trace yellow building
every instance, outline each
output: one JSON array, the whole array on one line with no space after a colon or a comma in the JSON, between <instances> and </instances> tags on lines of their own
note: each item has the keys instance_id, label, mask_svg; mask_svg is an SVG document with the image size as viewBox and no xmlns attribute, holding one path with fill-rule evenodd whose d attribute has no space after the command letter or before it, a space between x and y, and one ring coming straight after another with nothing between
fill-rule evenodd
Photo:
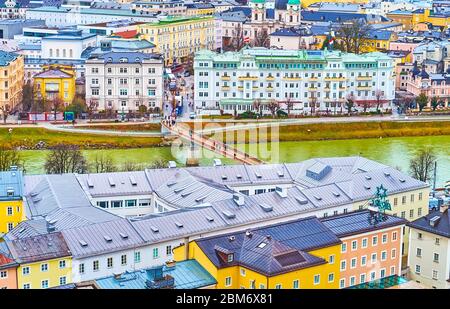
<instances>
[{"instance_id":1,"label":"yellow building","mask_svg":"<svg viewBox=\"0 0 450 309\"><path fill-rule=\"evenodd\" d=\"M187 58L190 55L201 49L214 49L215 42L214 31L214 19L212 16L196 17L177 17L170 16L157 22L138 25L137 30L145 39L155 44L156 46L155 52L160 53L164 56L166 65L177 63L183 63Z\"/></svg>"},{"instance_id":2,"label":"yellow building","mask_svg":"<svg viewBox=\"0 0 450 309\"><path fill-rule=\"evenodd\" d=\"M57 98L62 99L66 105L71 104L75 95L76 89L76 76L73 68L65 66L49 66L42 72L37 74L33 77L34 85L34 92L37 99L43 99L46 101L51 101Z\"/></svg>"},{"instance_id":3,"label":"yellow building","mask_svg":"<svg viewBox=\"0 0 450 309\"><path fill-rule=\"evenodd\" d=\"M213 15L215 12L215 7L209 3L191 3L185 5L186 7L186 12L187 16L204 16Z\"/></svg>"},{"instance_id":4,"label":"yellow building","mask_svg":"<svg viewBox=\"0 0 450 309\"><path fill-rule=\"evenodd\" d=\"M20 55L3 51L0 51L0 109L11 110L17 105L21 103L22 99L22 91L24 79L24 59L23 55Z\"/></svg>"},{"instance_id":5,"label":"yellow building","mask_svg":"<svg viewBox=\"0 0 450 309\"><path fill-rule=\"evenodd\" d=\"M23 204L23 198L22 194L23 190L23 179L22 172L13 167L11 171L0 172L0 236L11 230L20 223L24 219Z\"/></svg>"},{"instance_id":6,"label":"yellow building","mask_svg":"<svg viewBox=\"0 0 450 309\"><path fill-rule=\"evenodd\" d=\"M72 266L71 253L60 232L52 233L11 240L6 239L6 243L11 252L15 261L19 263L17 270L17 283L19 289L45 289L72 283Z\"/></svg>"},{"instance_id":7,"label":"yellow building","mask_svg":"<svg viewBox=\"0 0 450 309\"><path fill-rule=\"evenodd\" d=\"M395 22L403 23L403 30L408 30L415 29L417 25L422 24L426 24L428 23L434 26L438 26L446 29L450 23L450 16L436 14L428 8L423 10L417 10L413 12L409 11L402 11L398 10L385 14L388 18Z\"/></svg>"},{"instance_id":8,"label":"yellow building","mask_svg":"<svg viewBox=\"0 0 450 309\"><path fill-rule=\"evenodd\" d=\"M174 249L175 260L196 259L217 281L216 288L285 289L307 289L311 288L334 289L339 288L340 240L314 216L294 221L257 229L256 230L211 237L190 242L187 246L183 245Z\"/></svg>"}]
</instances>

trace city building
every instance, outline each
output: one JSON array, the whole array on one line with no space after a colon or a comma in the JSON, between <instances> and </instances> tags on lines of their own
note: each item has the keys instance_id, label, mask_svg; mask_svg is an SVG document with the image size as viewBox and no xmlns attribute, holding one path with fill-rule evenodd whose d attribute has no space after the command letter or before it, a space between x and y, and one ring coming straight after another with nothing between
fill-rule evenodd
<instances>
[{"instance_id":1,"label":"city building","mask_svg":"<svg viewBox=\"0 0 450 309\"><path fill-rule=\"evenodd\" d=\"M132 10L135 10L139 12L146 13L152 13L156 14L159 12L164 13L168 15L181 16L186 16L186 7L183 1L179 0L165 1L135 1L131 3Z\"/></svg>"},{"instance_id":2,"label":"city building","mask_svg":"<svg viewBox=\"0 0 450 309\"><path fill-rule=\"evenodd\" d=\"M78 60L82 60L82 54L85 49L91 47L95 47L97 44L97 39L96 34L88 33L83 33L82 30L74 29L66 29L62 30L58 30L58 34L46 36L41 39L41 58L54 61L62 60L69 61Z\"/></svg>"},{"instance_id":3,"label":"city building","mask_svg":"<svg viewBox=\"0 0 450 309\"><path fill-rule=\"evenodd\" d=\"M42 20L36 20L14 19L6 19L0 21L0 39L14 39L14 35L22 34L23 30L25 27L36 26L42 26L46 23Z\"/></svg>"},{"instance_id":4,"label":"city building","mask_svg":"<svg viewBox=\"0 0 450 309\"><path fill-rule=\"evenodd\" d=\"M24 78L24 56L3 51L0 50L0 108L12 111L22 100L22 89ZM0 227L0 233L4 228Z\"/></svg>"},{"instance_id":5,"label":"city building","mask_svg":"<svg viewBox=\"0 0 450 309\"><path fill-rule=\"evenodd\" d=\"M280 49L289 50L312 49L316 43L316 39L313 34L311 30L306 27L292 27L288 28L281 28L274 32L270 34L270 47L275 47Z\"/></svg>"},{"instance_id":6,"label":"city building","mask_svg":"<svg viewBox=\"0 0 450 309\"><path fill-rule=\"evenodd\" d=\"M212 16L193 17L175 17L169 16L156 22L139 25L137 27L138 32L145 39L156 45L156 52L162 54L166 65L170 65L174 63L184 63L189 56L202 49L214 49L215 44L214 19Z\"/></svg>"},{"instance_id":7,"label":"city building","mask_svg":"<svg viewBox=\"0 0 450 309\"><path fill-rule=\"evenodd\" d=\"M37 235L46 235L56 230L61 233L71 252L72 260L72 282L76 283L108 277L127 271L153 268L174 259L173 248L205 237L221 235L279 224L308 217L326 218L365 209L374 195L376 187L384 185L393 209L387 213L413 221L424 214L428 206L429 185L385 165L360 157L312 159L297 163L253 165L229 165L180 168L148 169L144 171L98 174L29 175L24 178L24 191L27 220L22 222L5 235L6 242ZM336 287L340 283L336 276Z\"/></svg>"},{"instance_id":8,"label":"city building","mask_svg":"<svg viewBox=\"0 0 450 309\"><path fill-rule=\"evenodd\" d=\"M158 54L147 54L136 52L109 52L91 58L86 61L86 102L95 101L99 110L112 110L118 112L124 112L137 111L141 105L153 110L161 110L163 97L163 58Z\"/></svg>"},{"instance_id":9,"label":"city building","mask_svg":"<svg viewBox=\"0 0 450 309\"><path fill-rule=\"evenodd\" d=\"M198 114L218 114L222 113L239 114L245 111L255 111L254 100L261 100L263 104L262 113L269 114L267 103L276 101L280 108L286 110L286 102L292 102L291 112L297 114L334 113L345 112L344 104L349 96L353 97L354 104L358 109L363 105L369 105L372 109L378 102L381 108L389 108L394 95L393 59L381 53L370 53L359 55L344 53L337 51L305 50L279 50L259 48L247 48L237 52L217 53L205 50L198 52L195 56L194 66L195 70L195 86L194 101Z\"/></svg>"},{"instance_id":10,"label":"city building","mask_svg":"<svg viewBox=\"0 0 450 309\"><path fill-rule=\"evenodd\" d=\"M39 73L33 76L33 81L34 93L37 99L40 100L51 101L57 98L63 100L65 105L71 104L75 95L75 82L76 78L75 73L72 67L68 67L56 65L50 65Z\"/></svg>"},{"instance_id":11,"label":"city building","mask_svg":"<svg viewBox=\"0 0 450 309\"><path fill-rule=\"evenodd\" d=\"M411 279L419 283L428 287L443 289L450 289L450 215L448 210L448 206L442 207L440 211L435 211L431 212L427 215L409 223L411 230L409 237L409 244L408 264L409 270L408 274Z\"/></svg>"},{"instance_id":12,"label":"city building","mask_svg":"<svg viewBox=\"0 0 450 309\"><path fill-rule=\"evenodd\" d=\"M318 288L327 289L338 288L339 273L340 247L341 241L315 217L308 217L299 220L255 229L199 239L174 249L174 256L176 260L195 259L217 280L217 288L222 289L226 288L231 289L245 288L252 289L305 289Z\"/></svg>"},{"instance_id":13,"label":"city building","mask_svg":"<svg viewBox=\"0 0 450 309\"><path fill-rule=\"evenodd\" d=\"M0 172L0 236L10 231L22 221L25 219L25 215L23 201L23 177L22 172L15 167L12 167L10 171L6 171Z\"/></svg>"},{"instance_id":14,"label":"city building","mask_svg":"<svg viewBox=\"0 0 450 309\"><path fill-rule=\"evenodd\" d=\"M178 262L171 262L159 267L148 269L144 271L128 271L122 274L117 275L95 280L96 285L101 289L165 289L169 288L180 289L210 289L215 287L217 282L196 260L186 260Z\"/></svg>"},{"instance_id":15,"label":"city building","mask_svg":"<svg viewBox=\"0 0 450 309\"><path fill-rule=\"evenodd\" d=\"M0 289L17 289L17 268L18 264L14 260L5 242L0 242Z\"/></svg>"},{"instance_id":16,"label":"city building","mask_svg":"<svg viewBox=\"0 0 450 309\"><path fill-rule=\"evenodd\" d=\"M391 276L401 276L402 272L402 257L403 229L407 221L401 218L392 216L387 216L387 220L372 225L367 218L370 216L369 211L360 211L340 215L322 219L322 223L330 229L342 242L340 252L339 269L340 273L339 278L339 288L345 288L354 286L359 284L363 284Z\"/></svg>"},{"instance_id":17,"label":"city building","mask_svg":"<svg viewBox=\"0 0 450 309\"><path fill-rule=\"evenodd\" d=\"M17 269L17 284L19 289L45 289L61 285L65 285L72 282L71 269L71 253L61 233L57 232L52 232L45 235L36 235L10 241L6 239L6 244L10 251L13 258L19 265Z\"/></svg>"},{"instance_id":18,"label":"city building","mask_svg":"<svg viewBox=\"0 0 450 309\"><path fill-rule=\"evenodd\" d=\"M136 31L137 25L144 24L144 22L132 22L128 20L122 20L120 21L104 22L93 24L79 25L77 29L81 29L86 32L97 35L99 39L104 37L109 36L115 33L120 32ZM133 33L136 35L136 32Z\"/></svg>"}]
</instances>

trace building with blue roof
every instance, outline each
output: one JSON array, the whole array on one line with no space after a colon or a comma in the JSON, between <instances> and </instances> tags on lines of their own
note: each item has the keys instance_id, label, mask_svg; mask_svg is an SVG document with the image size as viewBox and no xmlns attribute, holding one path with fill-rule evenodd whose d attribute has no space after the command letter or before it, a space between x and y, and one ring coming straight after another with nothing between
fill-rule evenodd
<instances>
[{"instance_id":1,"label":"building with blue roof","mask_svg":"<svg viewBox=\"0 0 450 309\"><path fill-rule=\"evenodd\" d=\"M195 260L187 260L178 262L168 263L164 266L136 271L129 271L104 278L95 280L96 285L101 289L187 289L214 288L217 282L211 274Z\"/></svg>"},{"instance_id":2,"label":"building with blue roof","mask_svg":"<svg viewBox=\"0 0 450 309\"><path fill-rule=\"evenodd\" d=\"M12 166L10 171L4 171L0 172L0 236L5 233L9 232L23 220L24 220L23 199L23 176L22 171L18 170L16 166ZM0 52L0 58L2 53Z\"/></svg>"}]
</instances>

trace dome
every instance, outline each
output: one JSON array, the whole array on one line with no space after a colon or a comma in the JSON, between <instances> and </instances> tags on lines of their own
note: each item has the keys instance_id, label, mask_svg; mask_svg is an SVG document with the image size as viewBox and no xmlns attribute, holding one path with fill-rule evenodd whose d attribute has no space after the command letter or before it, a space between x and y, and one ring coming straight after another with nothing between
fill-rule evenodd
<instances>
[{"instance_id":1,"label":"dome","mask_svg":"<svg viewBox=\"0 0 450 309\"><path fill-rule=\"evenodd\" d=\"M300 0L288 0L287 4L290 5L300 5Z\"/></svg>"},{"instance_id":2,"label":"dome","mask_svg":"<svg viewBox=\"0 0 450 309\"><path fill-rule=\"evenodd\" d=\"M425 71L425 68L422 68L422 70L419 75L422 79L426 79L429 78L429 74Z\"/></svg>"}]
</instances>

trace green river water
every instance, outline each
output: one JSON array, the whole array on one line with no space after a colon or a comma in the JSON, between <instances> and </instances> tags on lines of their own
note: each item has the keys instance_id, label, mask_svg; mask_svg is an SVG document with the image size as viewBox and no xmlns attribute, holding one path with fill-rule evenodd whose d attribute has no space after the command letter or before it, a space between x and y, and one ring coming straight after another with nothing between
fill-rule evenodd
<instances>
[{"instance_id":1,"label":"green river water","mask_svg":"<svg viewBox=\"0 0 450 309\"><path fill-rule=\"evenodd\" d=\"M314 141L298 142L286 142L274 143L270 145L276 154L273 158L268 160L261 150L266 148L268 144L258 144L259 150L254 150L255 146L245 145L239 145L239 149L247 148L251 154L259 153L261 158L268 161L289 162L295 162L316 157L351 156L359 155L398 168L404 172L408 172L408 164L415 151L421 148L429 146L433 148L437 156L438 167L437 178L437 185L442 186L446 180L450 180L450 136L428 136L424 137L409 137L395 138L348 140ZM102 152L109 154L118 165L128 161L143 164L149 164L156 159L176 160L180 166L185 163L187 151L182 149L175 151L173 155L171 147L157 147L155 148L96 150L89 150L83 151L89 161L93 159L97 153ZM26 172L29 174L44 173L43 167L48 151L42 150L22 151L25 162ZM204 158L200 160L200 165L212 165L212 159L218 157L209 151L203 151ZM223 164L234 164L233 160L223 159Z\"/></svg>"}]
</instances>

